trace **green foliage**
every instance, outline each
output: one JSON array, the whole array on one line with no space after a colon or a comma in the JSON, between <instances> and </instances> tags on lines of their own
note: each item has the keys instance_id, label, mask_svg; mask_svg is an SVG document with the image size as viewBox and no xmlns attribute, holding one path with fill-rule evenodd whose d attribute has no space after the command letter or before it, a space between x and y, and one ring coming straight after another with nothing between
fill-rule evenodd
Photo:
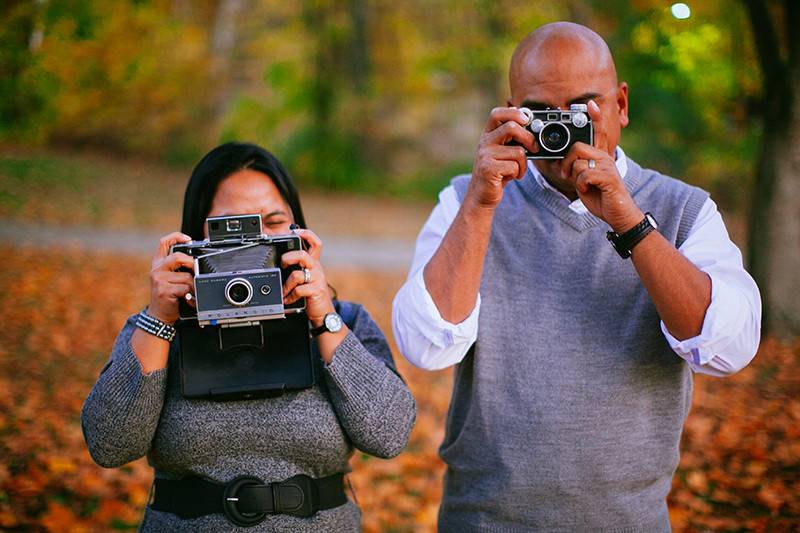
<instances>
[{"instance_id":1,"label":"green foliage","mask_svg":"<svg viewBox=\"0 0 800 533\"><path fill-rule=\"evenodd\" d=\"M25 3L8 15L11 23L4 26L3 40L17 43L2 59L3 65L16 73L14 79L0 86L0 100L7 102L0 110L9 128L0 132L5 138L16 138L18 134L31 138L91 144L147 154L167 155L172 145L185 143L186 128L202 111L206 80L206 63L202 29L171 20L160 8L149 3L77 0L68 2ZM41 30L43 38L40 44L31 45L25 35Z\"/></svg>"},{"instance_id":2,"label":"green foliage","mask_svg":"<svg viewBox=\"0 0 800 533\"><path fill-rule=\"evenodd\" d=\"M598 30L610 42L621 78L629 83L631 122L622 139L623 148L642 163L708 188L732 207L742 207L742 191L748 190L756 135L748 117L761 83L739 3L713 0L692 6L694 16L682 22L671 17L665 4L656 1L582 0L524 3L513 0L378 2L371 0L278 2L274 0L251 0L232 26L233 50L221 56L215 40L225 0L166 1L64 0L6 3L0 10L0 140L91 145L158 157L177 165L188 165L219 140L257 141L277 154L301 183L322 187L432 198L448 177L441 173L467 168L489 109L507 101L507 63L517 42L542 23L560 19L580 20Z\"/></svg>"},{"instance_id":3,"label":"green foliage","mask_svg":"<svg viewBox=\"0 0 800 533\"><path fill-rule=\"evenodd\" d=\"M96 170L91 165L67 164L57 157L17 158L10 158L2 157L0 161L0 209L14 213L26 204L31 194L37 194L47 190L78 191L90 180L96 176Z\"/></svg>"},{"instance_id":4,"label":"green foliage","mask_svg":"<svg viewBox=\"0 0 800 533\"><path fill-rule=\"evenodd\" d=\"M93 166L79 166L73 163L65 165L62 159L54 157L41 157L33 158L0 158L0 179L21 184L50 186L59 184L74 188L77 187L94 173ZM9 185L8 181L3 185Z\"/></svg>"},{"instance_id":5,"label":"green foliage","mask_svg":"<svg viewBox=\"0 0 800 533\"><path fill-rule=\"evenodd\" d=\"M750 103L759 86L758 69L751 48L742 37L745 25L739 5L723 2L710 2L695 7L694 17L684 21L674 19L666 7L660 6L638 12L622 9L618 28L609 42L615 54L620 79L628 82L630 90L630 126L623 134L622 144L633 157L648 165L709 189L729 207L742 209L751 182L749 169L755 155L757 133L748 120Z\"/></svg>"},{"instance_id":6,"label":"green foliage","mask_svg":"<svg viewBox=\"0 0 800 533\"><path fill-rule=\"evenodd\" d=\"M35 11L34 3L29 2L13 2L3 8L3 22L0 26L0 138L13 136L29 140L37 138L40 123L47 120L46 107L47 94L52 90L52 80L32 67L38 63L38 59L30 50L29 42L36 30Z\"/></svg>"}]
</instances>

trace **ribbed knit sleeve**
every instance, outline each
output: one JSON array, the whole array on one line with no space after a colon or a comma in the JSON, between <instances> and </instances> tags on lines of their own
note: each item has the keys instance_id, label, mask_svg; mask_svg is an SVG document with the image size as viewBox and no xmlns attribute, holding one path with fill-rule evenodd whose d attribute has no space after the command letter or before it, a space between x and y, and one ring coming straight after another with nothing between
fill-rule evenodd
<instances>
[{"instance_id":1,"label":"ribbed knit sleeve","mask_svg":"<svg viewBox=\"0 0 800 533\"><path fill-rule=\"evenodd\" d=\"M324 366L324 374L334 408L342 426L355 447L369 454L385 458L397 456L405 447L416 416L416 404L406 385L394 369L391 352L385 338L376 324L363 308L359 307L351 330L336 350L330 364Z\"/></svg>"},{"instance_id":2,"label":"ribbed knit sleeve","mask_svg":"<svg viewBox=\"0 0 800 533\"><path fill-rule=\"evenodd\" d=\"M117 467L144 456L149 448L157 426L164 400L166 387L167 369L161 369L144 376L140 363L132 350L130 342L135 326L135 316L129 318L115 341L110 358L83 405L81 418L83 432L90 454L98 465L109 468Z\"/></svg>"}]
</instances>

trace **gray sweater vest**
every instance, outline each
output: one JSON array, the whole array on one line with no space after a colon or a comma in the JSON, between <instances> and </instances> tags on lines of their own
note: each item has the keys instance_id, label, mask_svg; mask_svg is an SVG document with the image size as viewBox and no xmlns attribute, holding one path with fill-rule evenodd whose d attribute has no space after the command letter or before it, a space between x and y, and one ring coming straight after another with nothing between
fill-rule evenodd
<instances>
[{"instance_id":1,"label":"gray sweater vest","mask_svg":"<svg viewBox=\"0 0 800 533\"><path fill-rule=\"evenodd\" d=\"M480 290L482 300L477 343L458 366L441 455L448 466L440 518L441 531L669 531L666 499L679 458L679 437L690 406L692 382L689 366L670 349L660 330L658 315L630 260L621 260L606 239L607 225L593 215L573 213L557 193L542 188L531 175L508 184L495 215ZM653 212L663 236L678 246L684 241L708 195L704 191L629 162L624 181L641 210ZM464 197L470 176L459 176L452 181L460 200Z\"/></svg>"}]
</instances>

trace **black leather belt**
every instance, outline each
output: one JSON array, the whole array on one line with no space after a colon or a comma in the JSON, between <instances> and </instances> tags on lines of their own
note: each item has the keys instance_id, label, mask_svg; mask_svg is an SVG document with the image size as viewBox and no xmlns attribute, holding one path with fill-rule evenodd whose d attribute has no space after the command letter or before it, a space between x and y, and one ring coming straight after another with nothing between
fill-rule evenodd
<instances>
[{"instance_id":1,"label":"black leather belt","mask_svg":"<svg viewBox=\"0 0 800 533\"><path fill-rule=\"evenodd\" d=\"M155 479L153 500L149 507L155 510L173 513L184 519L195 518L214 513L223 513L230 522L243 527L253 526L264 520L267 514L287 514L300 517L310 517L319 511L340 506L347 501L343 485L343 474L339 473L328 477L316 479L300 474L281 482L267 483L253 476L240 476L225 484L215 482L195 476L186 477L179 480Z\"/></svg>"}]
</instances>

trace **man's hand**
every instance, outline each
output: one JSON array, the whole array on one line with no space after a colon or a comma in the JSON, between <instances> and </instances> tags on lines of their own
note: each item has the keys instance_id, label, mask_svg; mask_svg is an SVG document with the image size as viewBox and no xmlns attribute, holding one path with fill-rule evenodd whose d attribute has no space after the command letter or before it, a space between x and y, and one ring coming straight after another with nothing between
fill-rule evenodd
<instances>
[{"instance_id":1,"label":"man's hand","mask_svg":"<svg viewBox=\"0 0 800 533\"><path fill-rule=\"evenodd\" d=\"M511 180L523 178L527 170L527 161L524 148L535 151L535 143L533 134L523 127L527 122L527 117L517 108L499 107L492 110L484 132L480 138L474 160L472 178L467 196L481 207L493 208L501 201L505 184ZM521 146L506 146L513 141Z\"/></svg>"},{"instance_id":2,"label":"man's hand","mask_svg":"<svg viewBox=\"0 0 800 533\"><path fill-rule=\"evenodd\" d=\"M472 176L466 195L455 218L434 255L424 269L424 282L442 318L452 323L459 323L469 316L476 302L495 209L502 199L504 186L512 179L520 179L526 174L527 166L525 148L535 152L537 148L532 133L522 126L527 123L527 117L517 108L494 108L480 138L475 157ZM520 146L506 146L513 141Z\"/></svg>"},{"instance_id":3,"label":"man's hand","mask_svg":"<svg viewBox=\"0 0 800 533\"><path fill-rule=\"evenodd\" d=\"M639 223L644 217L642 211L637 207L618 172L614 158L610 155L605 128L600 110L595 101L590 101L588 105L589 114L592 120L594 132L594 147L578 142L573 145L562 164L563 178L573 185L580 199L589 211L609 224L615 232L622 233Z\"/></svg>"}]
</instances>

